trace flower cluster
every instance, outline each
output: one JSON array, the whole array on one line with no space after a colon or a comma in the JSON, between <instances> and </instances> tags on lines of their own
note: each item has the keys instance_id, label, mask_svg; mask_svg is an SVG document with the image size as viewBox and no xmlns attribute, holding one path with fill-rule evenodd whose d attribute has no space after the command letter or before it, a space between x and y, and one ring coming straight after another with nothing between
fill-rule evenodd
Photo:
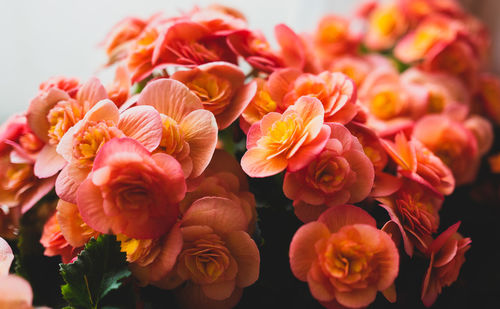
<instances>
[{"instance_id":1,"label":"flower cluster","mask_svg":"<svg viewBox=\"0 0 500 309\"><path fill-rule=\"evenodd\" d=\"M454 1L395 0L390 3L369 2L360 7L352 20L332 15L324 16L313 33L297 34L283 23L274 27L278 49L271 46L261 32L250 29L243 14L233 9L216 5L170 17L158 13L147 19L127 18L116 24L104 41L109 66L116 66L115 80L107 88L95 77L83 83L74 78L54 77L41 84L26 113L10 118L0 129L0 236L11 240L17 237L20 218L40 201L54 211L44 225L40 241L47 256L61 256L63 263L73 263L88 241L102 234L115 234L137 287L151 285L173 292L181 308L233 308L239 301L245 288L259 280L260 250L252 237L258 228L257 203L246 176L260 178L281 175L279 188L290 201L295 215L303 224L294 235L289 247L290 268L297 279L307 282L312 296L327 308L361 308L373 303L379 290L391 302L395 302L401 254L424 259L429 266L422 276L421 300L430 307L444 287L456 281L471 241L458 233L459 222L444 230L440 225L440 212L445 196L451 195L457 186L474 183L481 162L493 144L493 125L500 125L500 78L482 71L488 54L489 36L483 24L467 13ZM0 282L25 285L19 278L4 276L13 257L9 247L0 238ZM491 168L500 173L500 155L490 157ZM31 289L26 295L10 299L31 305ZM368 211L375 208L388 213L381 221ZM241 153L234 149L237 141L247 146ZM355 22L364 26L354 31Z\"/></svg>"}]
</instances>

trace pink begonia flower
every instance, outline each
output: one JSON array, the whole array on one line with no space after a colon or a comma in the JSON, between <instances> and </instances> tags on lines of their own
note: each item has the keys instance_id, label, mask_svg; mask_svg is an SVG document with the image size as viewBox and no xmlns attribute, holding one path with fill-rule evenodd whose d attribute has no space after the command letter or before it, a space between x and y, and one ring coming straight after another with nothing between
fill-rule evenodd
<instances>
[{"instance_id":1,"label":"pink begonia flower","mask_svg":"<svg viewBox=\"0 0 500 309\"><path fill-rule=\"evenodd\" d=\"M471 95L463 83L458 79L452 75L440 73L429 73L416 68L411 68L401 74L401 81L407 91L411 94L410 101L412 118L417 119L429 113L451 113L458 108L462 108L468 111L470 105Z\"/></svg>"},{"instance_id":2,"label":"pink begonia flower","mask_svg":"<svg viewBox=\"0 0 500 309\"><path fill-rule=\"evenodd\" d=\"M245 74L236 66L232 64L224 62L212 62L214 63L204 64L187 71L178 71L171 76L171 78L179 81L186 85L190 90L198 96L203 104L203 108L212 112L216 119L219 130L225 129L227 127L237 119L253 98L256 92L257 88L256 82L251 82L245 85Z\"/></svg>"},{"instance_id":3,"label":"pink begonia flower","mask_svg":"<svg viewBox=\"0 0 500 309\"><path fill-rule=\"evenodd\" d=\"M216 149L213 157L207 168L201 176L199 182L194 189L187 193L185 198L180 204L180 209L181 213L185 213L194 202L199 199L204 197L211 196L228 198L240 206L244 212L247 219L248 225L247 231L251 234L254 230L257 219L256 202L253 193L249 191L249 187L247 178L240 165L236 159L226 151L220 149Z\"/></svg>"},{"instance_id":4,"label":"pink begonia flower","mask_svg":"<svg viewBox=\"0 0 500 309\"><path fill-rule=\"evenodd\" d=\"M34 168L35 175L40 178L47 178L54 175L58 172L65 166L66 162L63 157L56 152L56 148L64 134L74 125L98 102L107 97L106 91L97 78L92 78L87 82L81 86L76 94L76 98L71 97L70 93L55 87L45 89L31 101L27 114L28 123L30 127L37 136L39 138L46 143L37 157Z\"/></svg>"},{"instance_id":5,"label":"pink begonia flower","mask_svg":"<svg viewBox=\"0 0 500 309\"><path fill-rule=\"evenodd\" d=\"M9 270L14 257L12 250L9 245L4 239L0 237L0 308L13 309L28 309L32 308L33 293L30 284L22 277L15 275L9 275Z\"/></svg>"},{"instance_id":6,"label":"pink begonia flower","mask_svg":"<svg viewBox=\"0 0 500 309\"><path fill-rule=\"evenodd\" d=\"M408 140L403 133L398 133L395 138L394 142L387 140L381 140L384 147L387 152L398 166L398 172L405 177L412 179L443 195L450 195L453 191L455 187L455 180L451 170L431 151L424 146L421 142L414 138Z\"/></svg>"},{"instance_id":7,"label":"pink begonia flower","mask_svg":"<svg viewBox=\"0 0 500 309\"><path fill-rule=\"evenodd\" d=\"M0 128L0 204L3 206L0 212L6 221L2 226L4 231L0 231L2 237L12 238L12 234L17 226L17 212L25 213L35 205L39 200L54 188L55 177L40 179L34 175L34 163L45 144L30 130L25 116L15 115L7 120ZM14 221L9 222L9 219L15 219Z\"/></svg>"},{"instance_id":8,"label":"pink begonia flower","mask_svg":"<svg viewBox=\"0 0 500 309\"><path fill-rule=\"evenodd\" d=\"M299 37L294 31L284 24L275 25L274 32L277 42L280 47L280 51L274 51L263 35L259 32L247 30L242 30L234 32L227 37L227 41L230 48L238 55L242 57L253 67L258 70L269 73L281 68L294 68L299 70L303 69L305 62L304 47Z\"/></svg>"},{"instance_id":9,"label":"pink begonia flower","mask_svg":"<svg viewBox=\"0 0 500 309\"><path fill-rule=\"evenodd\" d=\"M83 247L92 237L96 238L101 234L89 227L83 220L78 210L78 205L66 202L61 199L58 202L56 209L56 218L60 231L71 247L78 248Z\"/></svg>"},{"instance_id":10,"label":"pink begonia flower","mask_svg":"<svg viewBox=\"0 0 500 309\"><path fill-rule=\"evenodd\" d=\"M249 103L246 107L242 112L239 120L240 128L247 134L249 129L251 125L261 120L264 116L270 112L279 112L278 108L278 104L272 96L269 87L270 82L258 77L253 80L257 87L255 94ZM270 75L268 79L270 81L275 74L281 70L277 70Z\"/></svg>"},{"instance_id":11,"label":"pink begonia flower","mask_svg":"<svg viewBox=\"0 0 500 309\"><path fill-rule=\"evenodd\" d=\"M190 178L199 177L209 163L217 144L218 132L217 124L214 116L210 111L203 109L203 105L199 98L190 91L185 85L178 81L170 79L159 79L148 84L140 94L137 105L149 105L154 107L160 114L163 125L163 132L160 144L156 151L166 153L174 157L180 162L186 178Z\"/></svg>"},{"instance_id":12,"label":"pink begonia flower","mask_svg":"<svg viewBox=\"0 0 500 309\"><path fill-rule=\"evenodd\" d=\"M401 6L395 3L387 4L378 5L372 9L368 17L368 29L363 41L367 47L372 50L385 50L393 47L399 37L406 32L408 25L407 17Z\"/></svg>"},{"instance_id":13,"label":"pink begonia flower","mask_svg":"<svg viewBox=\"0 0 500 309\"><path fill-rule=\"evenodd\" d=\"M184 197L186 190L186 186L183 173L180 164L172 157L163 153L152 154L138 142L130 138L115 138L103 145L95 158L92 170L86 180L82 182L77 191L77 206L84 222L93 229L102 233L124 234L130 237L141 239L154 238L165 234L177 222L178 204ZM165 188L169 188L168 194L165 194Z\"/></svg>"},{"instance_id":14,"label":"pink begonia flower","mask_svg":"<svg viewBox=\"0 0 500 309\"><path fill-rule=\"evenodd\" d=\"M155 150L160 143L162 136L162 124L160 114L151 106L138 106L130 108L120 114L115 104L109 100L102 100L92 107L85 116L64 134L59 143L56 150L68 163L57 177L56 186L56 192L61 199L76 204L76 192L81 182L85 180L90 172L96 156L104 144L113 138L130 137L137 141L149 151Z\"/></svg>"},{"instance_id":15,"label":"pink begonia flower","mask_svg":"<svg viewBox=\"0 0 500 309\"><path fill-rule=\"evenodd\" d=\"M272 92L276 94L282 94L280 98L277 98L280 109L284 110L295 103L300 97L306 96L318 98L322 103L325 111L324 122L337 122L343 124L350 122L359 111L356 104L357 96L356 87L353 81L343 73L326 71L317 75L306 73L302 74L298 71L294 72L288 69L276 71L274 78L269 80L269 86Z\"/></svg>"},{"instance_id":16,"label":"pink begonia flower","mask_svg":"<svg viewBox=\"0 0 500 309\"><path fill-rule=\"evenodd\" d=\"M252 284L258 279L260 259L258 248L255 243L245 231L247 227L247 219L242 209L231 200L219 197L205 197L193 203L183 217L181 221L181 229L184 243L173 271L163 279L155 283L158 287L169 289L177 288L176 292L179 301L184 308L196 308L205 307L205 304L218 304L217 308L231 308L237 303L241 296L241 289Z\"/></svg>"},{"instance_id":17,"label":"pink begonia flower","mask_svg":"<svg viewBox=\"0 0 500 309\"><path fill-rule=\"evenodd\" d=\"M44 255L49 256L61 256L63 263L69 263L75 257L76 257L79 251L78 248L71 246L62 233L61 228L57 219L56 213L54 213L47 221L44 226L41 237L40 242L43 246L45 248Z\"/></svg>"},{"instance_id":18,"label":"pink begonia flower","mask_svg":"<svg viewBox=\"0 0 500 309\"><path fill-rule=\"evenodd\" d=\"M357 203L366 198L372 189L374 178L374 169L370 159L366 156L360 143L345 127L340 124L330 123L331 134L323 150L315 157L313 161L299 171L293 172L288 171L285 175L283 186L284 194L290 199L307 203L308 205L294 203L297 212L301 212L296 207L318 207L323 205L331 207L348 203Z\"/></svg>"},{"instance_id":19,"label":"pink begonia flower","mask_svg":"<svg viewBox=\"0 0 500 309\"><path fill-rule=\"evenodd\" d=\"M323 106L318 99L310 97L301 97L282 114L274 112L268 114L250 128L247 137L247 151L241 159L241 165L246 174L252 177L265 177L274 175L279 173L287 168L291 171L296 171L307 165L323 148L326 143L331 131L329 126L323 124L324 114Z\"/></svg>"},{"instance_id":20,"label":"pink begonia flower","mask_svg":"<svg viewBox=\"0 0 500 309\"><path fill-rule=\"evenodd\" d=\"M358 308L367 306L374 301L378 291L383 291L391 287L399 271L399 256L397 248L388 234L376 228L376 222L367 212L355 206L347 205L341 205L330 208L321 215L317 221L308 223L299 228L291 241L289 255L292 272L300 281L307 281L312 295L326 307L335 308L336 303L349 308Z\"/></svg>"},{"instance_id":21,"label":"pink begonia flower","mask_svg":"<svg viewBox=\"0 0 500 309\"><path fill-rule=\"evenodd\" d=\"M465 253L470 249L471 239L462 237L457 231L461 223L459 222L451 226L434 240L429 247L428 253L430 256L430 262L423 282L421 298L426 307L430 307L435 301L441 292L443 287L449 286L456 281L459 275L460 269L465 261Z\"/></svg>"},{"instance_id":22,"label":"pink begonia flower","mask_svg":"<svg viewBox=\"0 0 500 309\"><path fill-rule=\"evenodd\" d=\"M471 182L475 179L480 160L480 154L478 148L478 142L474 134L462 123L449 117L442 115L427 115L417 122L414 128L414 137L420 141L446 164L451 170L455 178L456 186Z\"/></svg>"},{"instance_id":23,"label":"pink begonia flower","mask_svg":"<svg viewBox=\"0 0 500 309\"><path fill-rule=\"evenodd\" d=\"M439 224L439 213L444 197L429 189L429 187L410 179L406 179L399 190L390 196L384 197L378 197L377 200L381 203L380 206L386 209L392 221L398 225L403 242L405 251L409 256L413 255L415 246L422 252L426 252L428 239L437 231Z\"/></svg>"}]
</instances>

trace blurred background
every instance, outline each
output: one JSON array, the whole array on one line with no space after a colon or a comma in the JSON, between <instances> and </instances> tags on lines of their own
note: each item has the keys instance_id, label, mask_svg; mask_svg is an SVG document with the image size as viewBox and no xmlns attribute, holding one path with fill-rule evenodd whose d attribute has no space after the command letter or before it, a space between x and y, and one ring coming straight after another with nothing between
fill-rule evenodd
<instances>
[{"instance_id":1,"label":"blurred background","mask_svg":"<svg viewBox=\"0 0 500 309\"><path fill-rule=\"evenodd\" d=\"M85 80L96 73L98 68L105 62L105 53L98 46L112 26L122 18L131 15L146 17L157 11L162 11L169 15L188 10L194 5L205 6L215 2L235 7L240 10L247 16L251 28L262 30L271 41L274 24L284 22L297 32L312 31L321 16L327 13L347 15L363 0L340 1L336 0L293 0L281 1L259 0L185 0L181 1L169 0L149 0L145 1L131 0L95 0L79 1L57 0L36 0L10 1L2 0L3 5L0 11L0 36L2 40L2 47L0 51L0 90L1 96L0 121L4 121L11 114L25 110L41 82L54 75L73 76ZM500 21L497 17L500 10L500 0L461 0L475 14L481 17L489 24L495 44L491 55L499 55L493 58L493 67L496 72L500 72ZM101 76L105 84L109 76Z\"/></svg>"}]
</instances>

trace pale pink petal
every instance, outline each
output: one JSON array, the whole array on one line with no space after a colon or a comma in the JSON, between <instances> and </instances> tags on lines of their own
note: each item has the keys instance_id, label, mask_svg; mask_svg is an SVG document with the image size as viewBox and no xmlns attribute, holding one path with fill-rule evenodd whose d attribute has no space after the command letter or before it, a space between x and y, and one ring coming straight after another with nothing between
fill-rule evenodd
<instances>
[{"instance_id":1,"label":"pale pink petal","mask_svg":"<svg viewBox=\"0 0 500 309\"><path fill-rule=\"evenodd\" d=\"M317 98L304 96L298 99L293 106L293 108L301 118L305 126L304 130L308 132L308 138L306 141L306 143L315 138L320 132L323 126L324 108L322 103Z\"/></svg>"},{"instance_id":2,"label":"pale pink petal","mask_svg":"<svg viewBox=\"0 0 500 309\"><path fill-rule=\"evenodd\" d=\"M25 309L31 308L33 297L32 289L29 283L23 278L16 275L9 275L5 276L0 276L0 308Z\"/></svg>"},{"instance_id":3,"label":"pale pink petal","mask_svg":"<svg viewBox=\"0 0 500 309\"><path fill-rule=\"evenodd\" d=\"M23 200L20 205L22 214L23 214L30 210L33 206L52 190L56 181L56 177L54 176L49 178L40 179L36 185L29 189L29 191L24 193Z\"/></svg>"},{"instance_id":4,"label":"pale pink petal","mask_svg":"<svg viewBox=\"0 0 500 309\"><path fill-rule=\"evenodd\" d=\"M194 202L185 214L182 220L182 226L205 225L212 227L216 232L223 233L234 231L244 231L247 227L247 219L241 207L233 201L225 198L217 197L204 197Z\"/></svg>"},{"instance_id":5,"label":"pale pink petal","mask_svg":"<svg viewBox=\"0 0 500 309\"><path fill-rule=\"evenodd\" d=\"M313 263L317 258L315 247L316 242L321 239L330 237L330 232L325 224L318 222L311 222L304 225L298 229L292 239L289 252L290 264L292 272L299 280L306 281Z\"/></svg>"},{"instance_id":6,"label":"pale pink petal","mask_svg":"<svg viewBox=\"0 0 500 309\"><path fill-rule=\"evenodd\" d=\"M311 162L315 157L318 154L323 150L327 142L330 135L330 127L326 125L321 126L321 130L314 140L313 140L308 144L301 147L298 150L288 161L288 170L292 172L298 171L303 168Z\"/></svg>"},{"instance_id":7,"label":"pale pink petal","mask_svg":"<svg viewBox=\"0 0 500 309\"><path fill-rule=\"evenodd\" d=\"M188 114L194 110L203 109L203 106L199 98L188 89L185 85L178 81L171 79L158 79L158 80L148 83L142 92L137 103L140 105L148 105L152 106L160 113L168 116L179 122Z\"/></svg>"},{"instance_id":8,"label":"pale pink petal","mask_svg":"<svg viewBox=\"0 0 500 309\"><path fill-rule=\"evenodd\" d=\"M56 147L56 152L63 157L66 162L72 162L73 160L74 135L82 128L85 123L82 119L75 124L75 125L68 129L59 142Z\"/></svg>"},{"instance_id":9,"label":"pale pink petal","mask_svg":"<svg viewBox=\"0 0 500 309\"><path fill-rule=\"evenodd\" d=\"M160 115L152 106L135 106L121 113L119 117L118 128L127 136L136 140L144 146L148 151L152 151L156 149L161 141L163 128Z\"/></svg>"},{"instance_id":10,"label":"pale pink petal","mask_svg":"<svg viewBox=\"0 0 500 309\"><path fill-rule=\"evenodd\" d=\"M201 286L203 291L207 297L208 297L215 300L222 300L226 299L230 297L235 288L235 280L228 280L226 281L218 282L210 284L205 284Z\"/></svg>"},{"instance_id":11,"label":"pale pink petal","mask_svg":"<svg viewBox=\"0 0 500 309\"><path fill-rule=\"evenodd\" d=\"M82 85L77 94L77 100L82 104L90 109L93 106L98 102L107 98L107 93L105 88L97 78L91 77L86 83Z\"/></svg>"},{"instance_id":12,"label":"pale pink petal","mask_svg":"<svg viewBox=\"0 0 500 309\"><path fill-rule=\"evenodd\" d=\"M213 155L217 143L218 135L218 130L215 118L212 113L206 110L195 110L187 115L180 123L181 130L184 134L184 138L190 147L190 156L193 162L193 169L190 177L197 177L203 172L209 163Z\"/></svg>"},{"instance_id":13,"label":"pale pink petal","mask_svg":"<svg viewBox=\"0 0 500 309\"><path fill-rule=\"evenodd\" d=\"M217 116L217 121L219 130L223 130L235 121L241 114L252 100L257 92L257 84L254 80L239 89L235 96L232 100L229 107L221 114Z\"/></svg>"},{"instance_id":14,"label":"pale pink petal","mask_svg":"<svg viewBox=\"0 0 500 309\"><path fill-rule=\"evenodd\" d=\"M370 286L362 289L357 289L350 292L342 292L336 291L335 296L337 301L342 305L351 308L358 308L366 306L370 304L374 301L376 297L377 291L376 287Z\"/></svg>"},{"instance_id":15,"label":"pale pink petal","mask_svg":"<svg viewBox=\"0 0 500 309\"><path fill-rule=\"evenodd\" d=\"M62 100L66 100L70 98L67 93L59 89L55 88L50 88L47 93L45 93L41 96L37 96L31 101L27 111L27 121L29 126L34 133L41 139L46 142L49 140L48 133L50 126L48 121L47 116L49 112L58 102Z\"/></svg>"},{"instance_id":16,"label":"pale pink petal","mask_svg":"<svg viewBox=\"0 0 500 309\"><path fill-rule=\"evenodd\" d=\"M246 145L247 149L249 149L257 146L257 142L262 136L263 135L261 127L261 121L259 121L250 126L250 127L247 132L247 136ZM277 119L281 118L280 117L279 114Z\"/></svg>"},{"instance_id":17,"label":"pale pink petal","mask_svg":"<svg viewBox=\"0 0 500 309\"><path fill-rule=\"evenodd\" d=\"M60 173L57 177L55 184L55 189L58 196L63 200L72 203L76 203L76 194L79 186L87 177L90 172L90 168L80 168L76 165L72 164L69 164L63 168Z\"/></svg>"},{"instance_id":18,"label":"pale pink petal","mask_svg":"<svg viewBox=\"0 0 500 309\"><path fill-rule=\"evenodd\" d=\"M42 178L46 178L50 177L54 175L62 169L67 163L65 159L56 152L56 147L46 144L39 153L36 161L34 167L34 173L36 177Z\"/></svg>"},{"instance_id":19,"label":"pale pink petal","mask_svg":"<svg viewBox=\"0 0 500 309\"><path fill-rule=\"evenodd\" d=\"M7 242L2 238L0 236L0 277L3 276L8 275L11 264L14 258L14 256L11 248Z\"/></svg>"},{"instance_id":20,"label":"pale pink petal","mask_svg":"<svg viewBox=\"0 0 500 309\"><path fill-rule=\"evenodd\" d=\"M351 205L341 205L337 206L331 207L322 214L318 219L318 221L323 223L327 226L331 233L334 233L344 226L348 225L357 224L366 224L371 226L376 227L376 222L374 218L365 211L359 207Z\"/></svg>"},{"instance_id":21,"label":"pale pink petal","mask_svg":"<svg viewBox=\"0 0 500 309\"><path fill-rule=\"evenodd\" d=\"M256 147L247 151L244 155L241 160L241 166L245 173L251 177L266 177L278 174L287 168L288 162L283 156L276 156L269 159L269 154L267 150L260 148Z\"/></svg>"},{"instance_id":22,"label":"pale pink petal","mask_svg":"<svg viewBox=\"0 0 500 309\"><path fill-rule=\"evenodd\" d=\"M259 275L260 258L259 251L255 243L245 231L236 231L228 234L225 238L226 246L230 251L231 255L235 258L238 266L238 271L236 279L236 286L241 287L246 287L251 285L258 279Z\"/></svg>"}]
</instances>

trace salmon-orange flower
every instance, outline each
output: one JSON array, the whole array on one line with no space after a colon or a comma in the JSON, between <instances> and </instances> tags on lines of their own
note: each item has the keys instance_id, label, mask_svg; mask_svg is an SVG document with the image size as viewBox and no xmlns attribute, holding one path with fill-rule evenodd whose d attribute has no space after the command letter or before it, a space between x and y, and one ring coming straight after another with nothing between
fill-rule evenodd
<instances>
[{"instance_id":1,"label":"salmon-orange flower","mask_svg":"<svg viewBox=\"0 0 500 309\"><path fill-rule=\"evenodd\" d=\"M427 243L432 234L437 231L439 224L439 211L443 201L443 197L420 183L408 179L403 181L401 188L396 192L390 196L376 198L381 203L380 206L386 209L393 222L397 224L402 237L405 251L409 256L413 255L415 246L422 252L427 251Z\"/></svg>"},{"instance_id":2,"label":"salmon-orange flower","mask_svg":"<svg viewBox=\"0 0 500 309\"><path fill-rule=\"evenodd\" d=\"M204 109L211 111L215 116L219 130L224 129L237 119L255 95L256 89L256 83L252 82L245 85L245 74L236 66L232 64L223 62L215 62L207 64L201 65L188 71L178 71L170 77L183 83L193 92L199 97L203 105Z\"/></svg>"},{"instance_id":3,"label":"salmon-orange flower","mask_svg":"<svg viewBox=\"0 0 500 309\"><path fill-rule=\"evenodd\" d=\"M364 41L367 47L373 50L382 50L391 48L399 37L407 30L408 25L408 21L405 13L398 4L387 4L385 5L379 5L372 10L368 18L368 30L365 36Z\"/></svg>"},{"instance_id":4,"label":"salmon-orange flower","mask_svg":"<svg viewBox=\"0 0 500 309\"><path fill-rule=\"evenodd\" d=\"M56 213L54 213L47 221L44 226L40 242L45 248L44 255L49 256L61 256L63 263L68 263L76 256L78 252L77 248L72 247L62 234L60 226L57 219Z\"/></svg>"},{"instance_id":5,"label":"salmon-orange flower","mask_svg":"<svg viewBox=\"0 0 500 309\"><path fill-rule=\"evenodd\" d=\"M296 172L287 172L284 179L283 190L286 196L295 201L302 201L311 205L295 204L296 212L302 212L296 207L317 207L324 205L331 207L348 203L357 203L366 198L372 189L374 177L374 170L370 160L365 154L361 145L355 137L342 125L330 123L331 134L324 149L318 154L312 162L302 169Z\"/></svg>"},{"instance_id":6,"label":"salmon-orange flower","mask_svg":"<svg viewBox=\"0 0 500 309\"><path fill-rule=\"evenodd\" d=\"M102 233L124 234L134 238L143 239L159 237L169 231L176 222L179 211L178 204L184 197L186 190L186 186L183 173L180 164L172 157L164 153L152 154L138 142L130 138L115 138L104 144L94 160L92 172L78 188L76 203L83 220L87 224L93 229ZM168 194L165 194L165 188L169 188Z\"/></svg>"},{"instance_id":7,"label":"salmon-orange flower","mask_svg":"<svg viewBox=\"0 0 500 309\"><path fill-rule=\"evenodd\" d=\"M374 301L378 291L384 291L392 285L399 271L399 256L397 248L389 235L376 228L375 220L363 210L355 206L347 205L341 205L330 208L319 217L318 221L308 223L299 228L295 234L290 245L289 255L292 272L300 281L307 281L311 295L327 307L336 303L349 308L358 308L367 306Z\"/></svg>"},{"instance_id":8,"label":"salmon-orange flower","mask_svg":"<svg viewBox=\"0 0 500 309\"><path fill-rule=\"evenodd\" d=\"M324 113L324 107L318 99L310 97L301 97L282 114L274 112L269 113L251 127L247 136L247 151L242 158L241 163L243 169L250 177L265 177L277 174L287 168L292 171L296 171L302 168L312 161L325 145L330 134L330 126L323 125Z\"/></svg>"},{"instance_id":9,"label":"salmon-orange flower","mask_svg":"<svg viewBox=\"0 0 500 309\"><path fill-rule=\"evenodd\" d=\"M176 158L181 164L185 177L199 177L209 163L215 149L217 142L218 127L214 115L210 111L203 109L203 105L199 98L186 86L180 82L172 79L159 79L148 84L141 93L137 103L139 105L149 105L154 107L160 114L163 126L163 132L159 147L156 151L166 153Z\"/></svg>"},{"instance_id":10,"label":"salmon-orange flower","mask_svg":"<svg viewBox=\"0 0 500 309\"><path fill-rule=\"evenodd\" d=\"M436 238L430 245L427 253L430 255L430 262L423 282L421 298L426 307L430 307L435 301L441 292L443 287L449 286L456 281L459 275L460 269L465 261L465 253L470 249L471 239L462 237L457 231L460 225L460 221L450 227Z\"/></svg>"},{"instance_id":11,"label":"salmon-orange flower","mask_svg":"<svg viewBox=\"0 0 500 309\"><path fill-rule=\"evenodd\" d=\"M163 279L154 284L169 289L177 288L178 301L186 308L196 308L203 307L207 304L216 304L222 308L231 308L236 304L241 296L241 289L254 283L258 279L260 258L258 249L255 243L245 231L247 227L247 220L241 208L231 200L219 197L205 197L194 202L184 215L181 221L181 229L184 243L173 271Z\"/></svg>"}]
</instances>

